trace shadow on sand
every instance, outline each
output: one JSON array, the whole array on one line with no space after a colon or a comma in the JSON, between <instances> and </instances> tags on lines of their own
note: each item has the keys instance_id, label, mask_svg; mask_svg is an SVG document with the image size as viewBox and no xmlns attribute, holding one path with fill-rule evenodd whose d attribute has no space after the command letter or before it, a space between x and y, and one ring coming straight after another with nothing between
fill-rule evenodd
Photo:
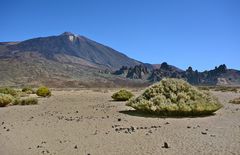
<instances>
[{"instance_id":1,"label":"shadow on sand","mask_svg":"<svg viewBox=\"0 0 240 155\"><path fill-rule=\"evenodd\" d=\"M146 112L144 112L136 110L121 110L123 111L119 111L119 113L126 114L131 116L135 116L149 118L197 118L206 117L213 116L216 114L214 113L208 114L192 115L187 114L185 115L176 114L168 115L158 115Z\"/></svg>"}]
</instances>

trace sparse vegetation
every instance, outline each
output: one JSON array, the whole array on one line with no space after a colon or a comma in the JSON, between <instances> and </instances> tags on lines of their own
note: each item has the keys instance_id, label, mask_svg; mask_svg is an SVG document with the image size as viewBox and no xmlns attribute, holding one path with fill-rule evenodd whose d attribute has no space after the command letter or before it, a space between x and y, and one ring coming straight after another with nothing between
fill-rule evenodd
<instances>
[{"instance_id":1,"label":"sparse vegetation","mask_svg":"<svg viewBox=\"0 0 240 155\"><path fill-rule=\"evenodd\" d=\"M144 93L138 97L134 99L130 99L127 105L132 107L137 110L144 112L147 112L160 115L175 115L186 116L203 115L210 114L216 111L222 107L222 106L216 98L212 96L206 91L202 91L192 86L188 83L183 80L177 79L172 79L163 79L158 83L146 89Z\"/></svg>"},{"instance_id":2,"label":"sparse vegetation","mask_svg":"<svg viewBox=\"0 0 240 155\"><path fill-rule=\"evenodd\" d=\"M3 87L5 88L0 88L0 93L5 94L9 94L13 96L16 96L17 95L17 91L15 89L8 87Z\"/></svg>"},{"instance_id":3,"label":"sparse vegetation","mask_svg":"<svg viewBox=\"0 0 240 155\"><path fill-rule=\"evenodd\" d=\"M35 91L30 87L24 87L22 90L22 92L25 92L27 94L35 94Z\"/></svg>"},{"instance_id":4,"label":"sparse vegetation","mask_svg":"<svg viewBox=\"0 0 240 155\"><path fill-rule=\"evenodd\" d=\"M12 102L13 102L14 99L12 95L6 94L4 94L0 93L0 107L5 107L6 106Z\"/></svg>"},{"instance_id":5,"label":"sparse vegetation","mask_svg":"<svg viewBox=\"0 0 240 155\"><path fill-rule=\"evenodd\" d=\"M133 97L134 95L129 91L123 89L113 94L112 97L115 101L126 101Z\"/></svg>"},{"instance_id":6,"label":"sparse vegetation","mask_svg":"<svg viewBox=\"0 0 240 155\"><path fill-rule=\"evenodd\" d=\"M51 92L49 88L44 86L41 87L40 86L36 92L37 95L43 97L47 97L51 96Z\"/></svg>"},{"instance_id":7,"label":"sparse vegetation","mask_svg":"<svg viewBox=\"0 0 240 155\"><path fill-rule=\"evenodd\" d=\"M16 96L14 97L16 98L21 97L25 97L29 96L29 94L25 92L19 91L18 91Z\"/></svg>"},{"instance_id":8,"label":"sparse vegetation","mask_svg":"<svg viewBox=\"0 0 240 155\"><path fill-rule=\"evenodd\" d=\"M237 93L238 92L240 88L235 86L234 87L232 86L199 86L197 87L201 90L211 90L215 91L228 92L233 92Z\"/></svg>"},{"instance_id":9,"label":"sparse vegetation","mask_svg":"<svg viewBox=\"0 0 240 155\"><path fill-rule=\"evenodd\" d=\"M37 98L31 97L27 98L21 98L23 99L19 98L16 98L13 103L13 105L34 105L38 103L38 102Z\"/></svg>"},{"instance_id":10,"label":"sparse vegetation","mask_svg":"<svg viewBox=\"0 0 240 155\"><path fill-rule=\"evenodd\" d=\"M232 100L229 101L229 103L238 104L240 104L240 97L236 98Z\"/></svg>"},{"instance_id":11,"label":"sparse vegetation","mask_svg":"<svg viewBox=\"0 0 240 155\"><path fill-rule=\"evenodd\" d=\"M227 92L233 92L237 93L238 92L238 88L237 87L223 86L217 86L213 89L216 91Z\"/></svg>"}]
</instances>

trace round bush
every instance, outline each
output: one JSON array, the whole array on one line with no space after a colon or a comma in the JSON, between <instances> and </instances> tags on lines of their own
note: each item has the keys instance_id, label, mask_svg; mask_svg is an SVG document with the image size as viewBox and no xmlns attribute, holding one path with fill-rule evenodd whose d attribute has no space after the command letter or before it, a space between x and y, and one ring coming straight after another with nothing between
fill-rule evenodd
<instances>
[{"instance_id":1,"label":"round bush","mask_svg":"<svg viewBox=\"0 0 240 155\"><path fill-rule=\"evenodd\" d=\"M0 107L4 107L12 102L13 102L14 99L12 95L6 94L4 94L0 93Z\"/></svg>"},{"instance_id":2,"label":"round bush","mask_svg":"<svg viewBox=\"0 0 240 155\"><path fill-rule=\"evenodd\" d=\"M121 90L117 92L112 95L112 98L116 101L126 101L130 99L130 98L134 96L130 91L125 90Z\"/></svg>"},{"instance_id":3,"label":"round bush","mask_svg":"<svg viewBox=\"0 0 240 155\"><path fill-rule=\"evenodd\" d=\"M39 88L38 89L36 93L38 96L45 97L51 96L51 91L49 90L50 89L44 86L43 86Z\"/></svg>"},{"instance_id":4,"label":"round bush","mask_svg":"<svg viewBox=\"0 0 240 155\"><path fill-rule=\"evenodd\" d=\"M202 91L191 85L183 80L167 78L162 80L158 83L146 89L144 93L138 97L130 100L127 104L135 109L143 112L147 112L159 115L178 115L182 116L191 115L205 115L210 114L216 111L222 107L222 106L216 98L210 95L210 93L206 91Z\"/></svg>"}]
</instances>

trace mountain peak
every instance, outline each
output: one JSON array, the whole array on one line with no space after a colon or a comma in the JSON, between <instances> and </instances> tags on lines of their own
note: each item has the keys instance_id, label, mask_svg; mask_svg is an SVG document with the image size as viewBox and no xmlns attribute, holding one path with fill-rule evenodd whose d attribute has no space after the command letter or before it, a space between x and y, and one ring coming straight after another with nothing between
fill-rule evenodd
<instances>
[{"instance_id":1,"label":"mountain peak","mask_svg":"<svg viewBox=\"0 0 240 155\"><path fill-rule=\"evenodd\" d=\"M70 32L65 32L60 35L63 35L72 36L76 36L74 33Z\"/></svg>"}]
</instances>

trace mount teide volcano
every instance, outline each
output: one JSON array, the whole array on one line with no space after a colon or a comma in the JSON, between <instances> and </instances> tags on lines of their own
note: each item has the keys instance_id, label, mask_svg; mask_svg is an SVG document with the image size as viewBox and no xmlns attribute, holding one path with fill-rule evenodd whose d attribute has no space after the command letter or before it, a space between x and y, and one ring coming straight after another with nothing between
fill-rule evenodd
<instances>
[{"instance_id":1,"label":"mount teide volcano","mask_svg":"<svg viewBox=\"0 0 240 155\"><path fill-rule=\"evenodd\" d=\"M82 65L87 66L98 68L118 69L124 64L128 66L134 66L140 64L140 62L136 61L117 51L111 48L91 40L83 36L75 35L69 32L66 32L58 36L54 36L38 38L28 40L12 45L6 47L11 51L10 55L15 54L22 54L25 52L30 52L41 55L40 56L49 60L55 60L55 61L59 60L59 62L77 63Z\"/></svg>"},{"instance_id":2,"label":"mount teide volcano","mask_svg":"<svg viewBox=\"0 0 240 155\"><path fill-rule=\"evenodd\" d=\"M111 48L91 40L83 36L76 35L69 32L56 36L43 37L31 39L20 42L6 42L0 43L0 66L1 64L0 73L1 77L0 81L0 85L23 85L27 84L32 85L37 85L42 84L59 87L70 87L89 86L93 85L97 86L102 85L106 86L128 84L133 82L127 79L108 74L102 74L102 72L106 73L118 69L123 65L132 67L143 63L130 58L123 54Z\"/></svg>"}]
</instances>

